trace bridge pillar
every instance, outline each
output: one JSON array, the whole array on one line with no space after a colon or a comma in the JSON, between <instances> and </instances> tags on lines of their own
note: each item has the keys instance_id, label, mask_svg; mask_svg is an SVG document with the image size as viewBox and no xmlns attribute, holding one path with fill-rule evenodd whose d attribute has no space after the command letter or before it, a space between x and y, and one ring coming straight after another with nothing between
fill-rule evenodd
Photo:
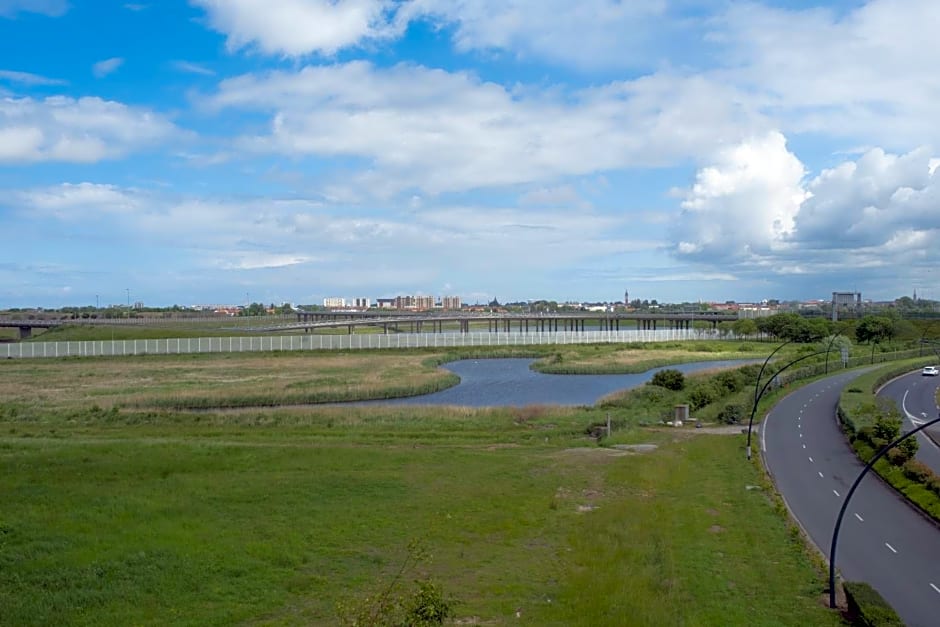
<instances>
[{"instance_id":1,"label":"bridge pillar","mask_svg":"<svg viewBox=\"0 0 940 627\"><path fill-rule=\"evenodd\" d=\"M32 334L32 326L19 326L19 338L22 340L30 338Z\"/></svg>"}]
</instances>

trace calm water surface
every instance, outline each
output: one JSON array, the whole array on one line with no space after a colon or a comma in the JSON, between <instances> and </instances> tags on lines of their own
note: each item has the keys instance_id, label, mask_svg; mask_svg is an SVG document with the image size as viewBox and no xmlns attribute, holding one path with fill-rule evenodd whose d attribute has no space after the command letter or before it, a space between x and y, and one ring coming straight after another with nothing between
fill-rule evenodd
<instances>
[{"instance_id":1,"label":"calm water surface","mask_svg":"<svg viewBox=\"0 0 940 627\"><path fill-rule=\"evenodd\" d=\"M409 405L453 405L477 407L500 406L521 406L533 404L549 404L570 406L593 405L601 398L613 392L642 385L651 379L654 373L664 369L675 369L687 374L697 371L719 367L740 366L755 360L710 361L667 366L636 374L598 375L562 375L538 373L528 368L534 359L500 359L463 360L444 364L445 368L458 375L461 380L458 385L436 393L406 398L364 402L355 404Z\"/></svg>"}]
</instances>

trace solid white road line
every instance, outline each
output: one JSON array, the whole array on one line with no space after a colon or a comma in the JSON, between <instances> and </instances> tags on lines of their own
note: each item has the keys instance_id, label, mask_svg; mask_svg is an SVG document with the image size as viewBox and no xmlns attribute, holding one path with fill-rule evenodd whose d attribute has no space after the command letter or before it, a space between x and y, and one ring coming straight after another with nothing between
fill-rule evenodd
<instances>
[{"instance_id":1,"label":"solid white road line","mask_svg":"<svg viewBox=\"0 0 940 627\"><path fill-rule=\"evenodd\" d=\"M894 553L897 554L898 552L897 550L888 543L886 541L885 545L888 548Z\"/></svg>"},{"instance_id":2,"label":"solid white road line","mask_svg":"<svg viewBox=\"0 0 940 627\"><path fill-rule=\"evenodd\" d=\"M864 522L864 519L857 513L854 514L854 515L860 522Z\"/></svg>"}]
</instances>

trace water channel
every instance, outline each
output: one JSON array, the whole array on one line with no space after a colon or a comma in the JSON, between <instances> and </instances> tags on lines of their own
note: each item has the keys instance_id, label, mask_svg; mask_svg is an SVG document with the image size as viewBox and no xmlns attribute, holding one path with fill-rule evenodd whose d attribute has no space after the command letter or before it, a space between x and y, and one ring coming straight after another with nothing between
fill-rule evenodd
<instances>
[{"instance_id":1,"label":"water channel","mask_svg":"<svg viewBox=\"0 0 940 627\"><path fill-rule=\"evenodd\" d=\"M678 370L686 374L708 369L733 367L755 362L751 360L708 361L666 366L637 374L592 375L546 374L529 369L533 359L504 358L497 359L462 360L449 363L442 366L459 376L462 381L456 386L437 392L420 396L375 401L357 402L356 405L449 405L474 407L519 406L538 404L571 406L592 405L610 393L643 385L658 371L669 368Z\"/></svg>"}]
</instances>

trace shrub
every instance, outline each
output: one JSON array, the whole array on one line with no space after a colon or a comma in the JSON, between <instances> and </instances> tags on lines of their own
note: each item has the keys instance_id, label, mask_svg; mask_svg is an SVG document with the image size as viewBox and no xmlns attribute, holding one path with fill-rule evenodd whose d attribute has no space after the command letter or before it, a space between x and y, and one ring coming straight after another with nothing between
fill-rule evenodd
<instances>
[{"instance_id":1,"label":"shrub","mask_svg":"<svg viewBox=\"0 0 940 627\"><path fill-rule=\"evenodd\" d=\"M732 404L728 404L717 414L717 419L721 422L727 424L737 424L742 418L744 413L742 405Z\"/></svg>"},{"instance_id":2,"label":"shrub","mask_svg":"<svg viewBox=\"0 0 940 627\"><path fill-rule=\"evenodd\" d=\"M688 395L688 402L692 411L696 411L704 407L718 399L719 395L714 386L709 383L700 383L691 389Z\"/></svg>"},{"instance_id":3,"label":"shrub","mask_svg":"<svg viewBox=\"0 0 940 627\"><path fill-rule=\"evenodd\" d=\"M846 594L848 608L848 612L854 623L868 626L889 627L903 627L904 624L896 612L880 594L871 586L864 582L845 582L843 586Z\"/></svg>"},{"instance_id":4,"label":"shrub","mask_svg":"<svg viewBox=\"0 0 940 627\"><path fill-rule=\"evenodd\" d=\"M723 390L726 394L736 392L744 388L744 378L741 373L734 371L723 371L714 376L713 380L716 385Z\"/></svg>"},{"instance_id":5,"label":"shrub","mask_svg":"<svg viewBox=\"0 0 940 627\"><path fill-rule=\"evenodd\" d=\"M869 444L872 444L872 438L874 437L873 430L871 426L865 426L858 430L856 435L856 439L858 439Z\"/></svg>"},{"instance_id":6,"label":"shrub","mask_svg":"<svg viewBox=\"0 0 940 627\"><path fill-rule=\"evenodd\" d=\"M885 457L887 458L888 462L894 466L903 466L909 459L907 453L897 447L889 449Z\"/></svg>"},{"instance_id":7,"label":"shrub","mask_svg":"<svg viewBox=\"0 0 940 627\"><path fill-rule=\"evenodd\" d=\"M906 455L908 459L913 459L919 449L919 443L916 437L908 437L900 442L898 446Z\"/></svg>"},{"instance_id":8,"label":"shrub","mask_svg":"<svg viewBox=\"0 0 940 627\"><path fill-rule=\"evenodd\" d=\"M682 372L674 369L664 369L655 373L649 384L676 391L684 389L685 384L685 378Z\"/></svg>"},{"instance_id":9,"label":"shrub","mask_svg":"<svg viewBox=\"0 0 940 627\"><path fill-rule=\"evenodd\" d=\"M931 468L919 460L913 459L909 459L904 463L902 468L905 476L913 481L927 484L930 479L935 476Z\"/></svg>"}]
</instances>

